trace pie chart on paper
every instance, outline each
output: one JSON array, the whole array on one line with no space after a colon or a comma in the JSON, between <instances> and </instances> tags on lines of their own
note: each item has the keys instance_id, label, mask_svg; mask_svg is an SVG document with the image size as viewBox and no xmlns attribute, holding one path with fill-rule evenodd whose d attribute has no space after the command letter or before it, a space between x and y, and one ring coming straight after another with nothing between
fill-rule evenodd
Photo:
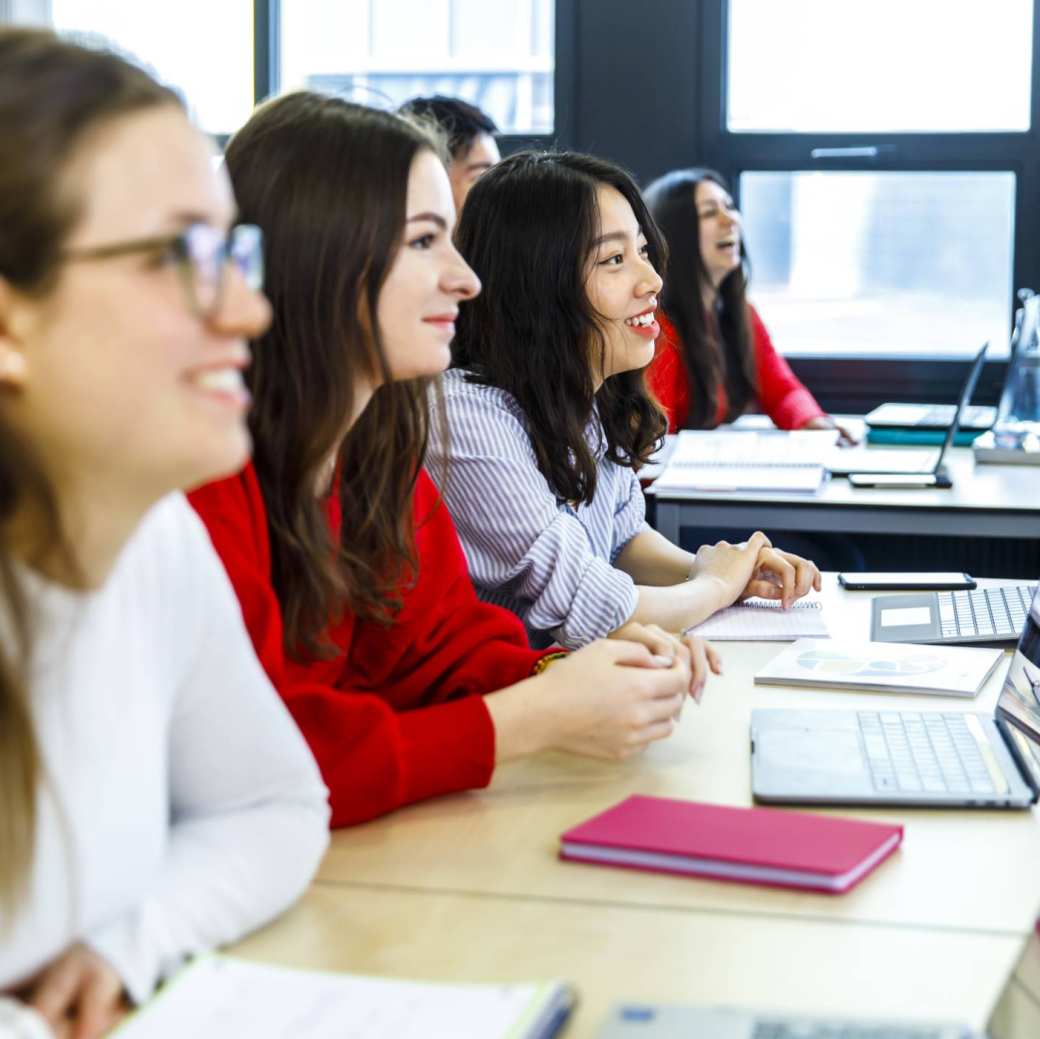
<instances>
[{"instance_id":1,"label":"pie chart on paper","mask_svg":"<svg viewBox=\"0 0 1040 1039\"><path fill-rule=\"evenodd\" d=\"M755 674L756 684L787 685L928 693L974 697L1003 658L1003 650L977 647L873 643L850 640L829 640L802 638L781 652Z\"/></svg>"},{"instance_id":2,"label":"pie chart on paper","mask_svg":"<svg viewBox=\"0 0 1040 1039\"><path fill-rule=\"evenodd\" d=\"M927 674L944 669L944 661L940 656L926 652L915 654L898 660L884 657L873 657L868 654L844 652L840 650L814 649L802 653L796 658L797 665L804 670L819 676L854 676L901 677Z\"/></svg>"}]
</instances>

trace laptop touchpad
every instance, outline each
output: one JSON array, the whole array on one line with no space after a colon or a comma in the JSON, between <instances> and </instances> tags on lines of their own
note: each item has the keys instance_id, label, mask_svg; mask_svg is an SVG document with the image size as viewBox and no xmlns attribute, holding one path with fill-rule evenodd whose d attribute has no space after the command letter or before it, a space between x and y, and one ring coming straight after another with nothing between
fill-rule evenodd
<instances>
[{"instance_id":1,"label":"laptop touchpad","mask_svg":"<svg viewBox=\"0 0 1040 1039\"><path fill-rule=\"evenodd\" d=\"M831 776L858 777L866 771L858 733L846 730L816 730L786 728L761 730L756 736L755 756L760 765L775 769L823 772Z\"/></svg>"}]
</instances>

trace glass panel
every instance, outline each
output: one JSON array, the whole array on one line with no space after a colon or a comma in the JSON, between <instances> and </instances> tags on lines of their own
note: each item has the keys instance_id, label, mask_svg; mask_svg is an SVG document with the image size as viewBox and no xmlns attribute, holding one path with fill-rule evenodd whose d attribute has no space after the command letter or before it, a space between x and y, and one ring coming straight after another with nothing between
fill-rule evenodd
<instances>
[{"instance_id":1,"label":"glass panel","mask_svg":"<svg viewBox=\"0 0 1040 1039\"><path fill-rule=\"evenodd\" d=\"M554 121L554 0L413 0L297 0L282 4L281 85L283 90L306 88L334 92L359 100L395 107L411 97L438 93L467 99L488 113L503 132L552 133Z\"/></svg>"},{"instance_id":2,"label":"glass panel","mask_svg":"<svg viewBox=\"0 0 1040 1039\"><path fill-rule=\"evenodd\" d=\"M958 4L937 0L730 0L727 125L731 131L801 132L1024 131L1030 128L1030 109L1033 1L1007 0L984 4Z\"/></svg>"},{"instance_id":3,"label":"glass panel","mask_svg":"<svg viewBox=\"0 0 1040 1039\"><path fill-rule=\"evenodd\" d=\"M56 29L74 36L104 42L142 62L163 81L181 90L197 124L211 133L230 134L247 120L253 106L253 0L180 0L165 4L145 3L140 0L51 0L52 22Z\"/></svg>"},{"instance_id":4,"label":"glass panel","mask_svg":"<svg viewBox=\"0 0 1040 1039\"><path fill-rule=\"evenodd\" d=\"M1013 173L748 172L740 180L746 245L751 261L751 297L782 353L969 353L989 339L993 354L1007 353L1012 285L1015 178Z\"/></svg>"}]
</instances>

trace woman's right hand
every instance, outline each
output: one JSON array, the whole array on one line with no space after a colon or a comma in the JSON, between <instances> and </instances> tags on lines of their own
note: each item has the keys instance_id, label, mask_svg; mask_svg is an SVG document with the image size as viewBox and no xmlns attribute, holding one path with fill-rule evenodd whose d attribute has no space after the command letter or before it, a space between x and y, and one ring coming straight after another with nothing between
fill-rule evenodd
<instances>
[{"instance_id":1,"label":"woman's right hand","mask_svg":"<svg viewBox=\"0 0 1040 1039\"><path fill-rule=\"evenodd\" d=\"M763 532L755 531L747 541L736 544L721 541L713 545L702 545L696 554L694 563L690 570L689 578L714 584L719 592L717 610L730 605L740 597L756 572L759 556L762 549L771 547L771 542Z\"/></svg>"},{"instance_id":2,"label":"woman's right hand","mask_svg":"<svg viewBox=\"0 0 1040 1039\"><path fill-rule=\"evenodd\" d=\"M121 977L106 960L83 943L76 943L41 971L28 986L26 1000L51 1027L57 1039L96 1039L114 1027L124 1015L126 1008Z\"/></svg>"},{"instance_id":3,"label":"woman's right hand","mask_svg":"<svg viewBox=\"0 0 1040 1039\"><path fill-rule=\"evenodd\" d=\"M538 698L547 714L546 746L586 756L610 760L623 760L640 752L652 742L668 737L674 730L677 715L691 686L689 651L681 646L668 665L646 645L623 640L599 640L556 662L539 677Z\"/></svg>"}]
</instances>

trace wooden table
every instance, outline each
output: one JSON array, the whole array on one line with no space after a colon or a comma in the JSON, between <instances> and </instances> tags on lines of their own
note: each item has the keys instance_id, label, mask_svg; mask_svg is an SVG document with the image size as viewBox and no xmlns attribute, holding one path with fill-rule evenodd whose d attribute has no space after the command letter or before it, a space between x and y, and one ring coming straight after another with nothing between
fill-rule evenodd
<instances>
[{"instance_id":1,"label":"wooden table","mask_svg":"<svg viewBox=\"0 0 1040 1039\"><path fill-rule=\"evenodd\" d=\"M999 1000L995 1035L1034 1039L1040 1032L1040 945L1033 930L1040 902L1040 830L1033 811L842 809L840 814L904 823L905 846L848 895L830 896L562 862L556 856L560 832L634 792L739 805L750 804L748 714L756 705L992 710L1007 666L1003 661L977 700L753 686L753 673L782 648L782 644L721 643L726 675L711 682L702 705L688 704L675 736L620 766L547 753L499 769L489 789L440 798L335 834L317 880L299 907L234 950L245 956L286 964L442 980L490 981L565 978L576 983L583 999L567 1036L593 1036L613 1003L623 999L747 1006L814 1013L957 1020L981 1029ZM867 635L870 593L847 593L825 576L825 614L832 633Z\"/></svg>"},{"instance_id":2,"label":"wooden table","mask_svg":"<svg viewBox=\"0 0 1040 1039\"><path fill-rule=\"evenodd\" d=\"M581 997L566 1039L593 1038L613 1004L623 1000L758 1007L790 1012L957 1021L981 1028L1018 962L1022 941L1013 936L768 917L748 914L601 904L596 902L444 893L319 883L285 916L231 950L248 958L290 966L445 981L526 981L563 977L575 984Z\"/></svg>"},{"instance_id":3,"label":"wooden table","mask_svg":"<svg viewBox=\"0 0 1040 1039\"><path fill-rule=\"evenodd\" d=\"M652 746L641 758L617 765L559 755L543 755L502 767L487 790L446 797L407 808L377 821L335 833L320 872L321 879L397 889L574 899L601 904L734 911L783 918L808 918L1023 935L1029 931L1040 907L1040 830L1033 811L932 810L888 808L836 810L838 814L905 824L904 847L853 891L839 897L561 862L555 857L561 832L634 793L685 798L735 805L751 805L748 727L751 708L765 706L992 710L1007 667L1002 662L976 701L926 695L870 694L754 686L753 675L784 644L720 643L726 674L710 683L701 706L689 702L673 738ZM832 633L867 633L871 593L845 593L826 575L825 610Z\"/></svg>"}]
</instances>

